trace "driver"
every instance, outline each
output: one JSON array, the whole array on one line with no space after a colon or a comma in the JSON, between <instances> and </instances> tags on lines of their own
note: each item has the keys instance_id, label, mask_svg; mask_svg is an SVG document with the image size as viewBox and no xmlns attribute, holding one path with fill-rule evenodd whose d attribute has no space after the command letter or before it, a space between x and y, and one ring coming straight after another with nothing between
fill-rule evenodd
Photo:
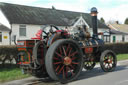
<instances>
[{"instance_id":1,"label":"driver","mask_svg":"<svg viewBox=\"0 0 128 85\"><path fill-rule=\"evenodd\" d=\"M85 36L88 40L90 37L90 32L89 34L88 29L85 24L84 26L83 24L83 30L85 34Z\"/></svg>"},{"instance_id":2,"label":"driver","mask_svg":"<svg viewBox=\"0 0 128 85\"><path fill-rule=\"evenodd\" d=\"M90 32L89 34L88 29L85 24L84 26L83 24L82 28L80 27L78 27L79 33L80 33L79 36L83 39L85 39L86 37L87 41L90 37Z\"/></svg>"}]
</instances>

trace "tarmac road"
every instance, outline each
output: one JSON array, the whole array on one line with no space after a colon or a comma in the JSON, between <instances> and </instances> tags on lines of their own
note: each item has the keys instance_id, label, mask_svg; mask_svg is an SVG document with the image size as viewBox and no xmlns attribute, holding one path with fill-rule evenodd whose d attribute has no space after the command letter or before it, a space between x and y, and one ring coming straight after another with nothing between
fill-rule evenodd
<instances>
[{"instance_id":1,"label":"tarmac road","mask_svg":"<svg viewBox=\"0 0 128 85\"><path fill-rule=\"evenodd\" d=\"M97 67L90 71L83 71L79 77L78 80L72 82L67 85L128 85L128 60L124 61L118 62L118 65L115 71L107 73L103 72L100 67Z\"/></svg>"},{"instance_id":2,"label":"tarmac road","mask_svg":"<svg viewBox=\"0 0 128 85\"><path fill-rule=\"evenodd\" d=\"M106 73L102 71L102 70L99 66L98 64L93 70L89 71L87 71L83 70L77 80L74 81L67 84L65 85L128 85L128 60L124 60L126 61L122 61L118 62L118 65L115 71L113 72ZM1 85L63 85L58 82L49 80L38 79L33 77L30 77L30 78L19 80L17 80L5 83L4 84L0 84Z\"/></svg>"}]
</instances>

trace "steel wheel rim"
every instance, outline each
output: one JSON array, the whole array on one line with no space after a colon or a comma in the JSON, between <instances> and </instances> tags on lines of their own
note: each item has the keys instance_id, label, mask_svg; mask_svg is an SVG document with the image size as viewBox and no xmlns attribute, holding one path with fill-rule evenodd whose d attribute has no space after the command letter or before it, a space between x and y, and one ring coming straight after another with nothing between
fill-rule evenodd
<instances>
[{"instance_id":1,"label":"steel wheel rim","mask_svg":"<svg viewBox=\"0 0 128 85\"><path fill-rule=\"evenodd\" d=\"M106 70L111 70L114 66L115 68L115 58L113 54L109 53L105 55L103 60L103 64Z\"/></svg>"},{"instance_id":2,"label":"steel wheel rim","mask_svg":"<svg viewBox=\"0 0 128 85\"><path fill-rule=\"evenodd\" d=\"M70 43L64 43L66 44L61 44L60 47L59 45L55 51L53 58L53 66L55 73L60 80L63 80L72 79L75 75L76 74L78 73L80 68L81 63L81 59L82 61L80 54L79 56L79 51L77 47Z\"/></svg>"}]
</instances>

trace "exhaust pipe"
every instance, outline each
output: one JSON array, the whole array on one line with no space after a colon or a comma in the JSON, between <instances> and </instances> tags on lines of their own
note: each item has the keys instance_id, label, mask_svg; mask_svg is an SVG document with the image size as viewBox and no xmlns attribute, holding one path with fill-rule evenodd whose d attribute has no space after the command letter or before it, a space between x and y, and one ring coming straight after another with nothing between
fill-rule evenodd
<instances>
[{"instance_id":1,"label":"exhaust pipe","mask_svg":"<svg viewBox=\"0 0 128 85\"><path fill-rule=\"evenodd\" d=\"M98 8L95 7L91 8L92 23L93 33L93 37L96 38L98 38L97 27L97 13L98 15L97 9Z\"/></svg>"}]
</instances>

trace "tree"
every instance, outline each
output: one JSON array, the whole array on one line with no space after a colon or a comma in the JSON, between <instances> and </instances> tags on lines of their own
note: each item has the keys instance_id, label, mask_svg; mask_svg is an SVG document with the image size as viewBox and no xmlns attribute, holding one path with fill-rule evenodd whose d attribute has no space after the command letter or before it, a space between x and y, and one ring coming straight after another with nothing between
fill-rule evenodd
<instances>
[{"instance_id":1,"label":"tree","mask_svg":"<svg viewBox=\"0 0 128 85\"><path fill-rule=\"evenodd\" d=\"M128 19L127 17L124 24L128 24Z\"/></svg>"},{"instance_id":2,"label":"tree","mask_svg":"<svg viewBox=\"0 0 128 85\"><path fill-rule=\"evenodd\" d=\"M105 23L105 21L102 16L100 19L101 22Z\"/></svg>"}]
</instances>

